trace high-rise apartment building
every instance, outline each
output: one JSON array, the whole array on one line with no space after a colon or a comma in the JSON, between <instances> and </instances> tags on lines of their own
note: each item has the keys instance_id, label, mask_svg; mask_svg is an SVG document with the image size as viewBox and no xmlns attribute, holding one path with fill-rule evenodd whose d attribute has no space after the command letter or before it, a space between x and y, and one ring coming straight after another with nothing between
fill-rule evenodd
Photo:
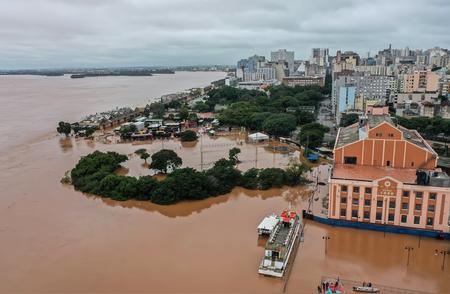
<instances>
[{"instance_id":1,"label":"high-rise apartment building","mask_svg":"<svg viewBox=\"0 0 450 294\"><path fill-rule=\"evenodd\" d=\"M288 51L285 49L280 49L277 51L271 52L271 60L272 62L281 63L285 63L287 68L288 68L290 74L294 72L294 51Z\"/></svg>"},{"instance_id":2,"label":"high-rise apartment building","mask_svg":"<svg viewBox=\"0 0 450 294\"><path fill-rule=\"evenodd\" d=\"M381 75L371 75L364 72L350 72L346 74L341 73L335 75L336 77L332 85L332 102L333 108L336 118L336 122L339 124L342 113L351 110L364 111L365 101L380 101L383 105L389 99L393 83L394 77ZM346 102L350 100L350 104Z\"/></svg>"},{"instance_id":3,"label":"high-rise apartment building","mask_svg":"<svg viewBox=\"0 0 450 294\"><path fill-rule=\"evenodd\" d=\"M435 92L439 90L439 77L436 73L429 70L417 70L410 74L405 74L403 77L403 87L402 92L408 93L421 92Z\"/></svg>"},{"instance_id":4,"label":"high-rise apartment building","mask_svg":"<svg viewBox=\"0 0 450 294\"><path fill-rule=\"evenodd\" d=\"M327 67L328 66L329 50L328 48L313 48L311 54L310 63L312 64L316 64L323 67Z\"/></svg>"}]
</instances>

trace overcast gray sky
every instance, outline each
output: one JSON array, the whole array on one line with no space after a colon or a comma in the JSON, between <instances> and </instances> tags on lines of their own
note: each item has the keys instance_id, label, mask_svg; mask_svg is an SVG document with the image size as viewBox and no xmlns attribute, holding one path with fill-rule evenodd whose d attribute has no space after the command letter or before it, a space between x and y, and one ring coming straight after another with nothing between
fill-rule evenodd
<instances>
[{"instance_id":1,"label":"overcast gray sky","mask_svg":"<svg viewBox=\"0 0 450 294\"><path fill-rule=\"evenodd\" d=\"M368 51L374 53L392 43L394 47L427 48L436 46L450 48L450 0L202 0L0 0L0 69L77 66L191 65L200 64L235 64L236 60L256 53L268 57L271 50L282 48L294 50L298 59L309 57L311 47L328 47L334 55L336 49L353 50L365 55Z\"/></svg>"}]
</instances>

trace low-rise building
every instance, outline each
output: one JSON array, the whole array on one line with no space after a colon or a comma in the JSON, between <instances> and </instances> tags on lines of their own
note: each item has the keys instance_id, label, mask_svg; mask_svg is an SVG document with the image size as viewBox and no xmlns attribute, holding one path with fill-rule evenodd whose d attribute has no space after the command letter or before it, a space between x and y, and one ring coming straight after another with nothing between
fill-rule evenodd
<instances>
[{"instance_id":1,"label":"low-rise building","mask_svg":"<svg viewBox=\"0 0 450 294\"><path fill-rule=\"evenodd\" d=\"M245 82L239 82L237 87L241 89L254 90L261 90L267 87L271 84L273 84L276 82L272 83L268 83L267 81L247 81Z\"/></svg>"},{"instance_id":2,"label":"low-rise building","mask_svg":"<svg viewBox=\"0 0 450 294\"><path fill-rule=\"evenodd\" d=\"M407 103L415 103L419 104L423 102L427 102L436 103L438 100L439 94L436 92L416 92L412 93L399 93L394 97L393 101L395 106Z\"/></svg>"},{"instance_id":3,"label":"low-rise building","mask_svg":"<svg viewBox=\"0 0 450 294\"><path fill-rule=\"evenodd\" d=\"M315 77L309 76L291 76L283 78L283 85L291 87L300 86L304 86L317 85L323 87L325 84L325 80L323 76L313 76Z\"/></svg>"},{"instance_id":4,"label":"low-rise building","mask_svg":"<svg viewBox=\"0 0 450 294\"><path fill-rule=\"evenodd\" d=\"M420 116L425 117L431 117L429 118L435 117L435 116L439 110L440 106L441 105L430 102L425 101L420 104L419 105L419 112Z\"/></svg>"}]
</instances>

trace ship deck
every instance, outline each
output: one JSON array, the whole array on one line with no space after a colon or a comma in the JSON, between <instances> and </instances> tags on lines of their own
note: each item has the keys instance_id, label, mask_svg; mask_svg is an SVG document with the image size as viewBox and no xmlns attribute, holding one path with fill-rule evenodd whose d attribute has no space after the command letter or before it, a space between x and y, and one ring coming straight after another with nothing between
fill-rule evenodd
<instances>
[{"instance_id":1,"label":"ship deck","mask_svg":"<svg viewBox=\"0 0 450 294\"><path fill-rule=\"evenodd\" d=\"M286 242L290 237L291 239L291 235L295 234L296 229L297 228L295 227L300 225L299 221L297 220L293 227L286 227L281 224L282 223L278 224L270 238L266 245L266 249L280 251L284 248L288 247L290 242L290 241L286 243Z\"/></svg>"},{"instance_id":2,"label":"ship deck","mask_svg":"<svg viewBox=\"0 0 450 294\"><path fill-rule=\"evenodd\" d=\"M277 231L277 235L273 243L275 244L279 244L280 245L284 244L284 243L288 237L290 229L290 227L285 227L282 225L280 225L280 227Z\"/></svg>"}]
</instances>

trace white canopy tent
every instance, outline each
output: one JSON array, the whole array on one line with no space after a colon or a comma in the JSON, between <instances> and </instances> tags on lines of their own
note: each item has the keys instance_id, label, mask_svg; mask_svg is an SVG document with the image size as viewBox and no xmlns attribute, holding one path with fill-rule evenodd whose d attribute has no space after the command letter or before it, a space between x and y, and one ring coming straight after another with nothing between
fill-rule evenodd
<instances>
[{"instance_id":1,"label":"white canopy tent","mask_svg":"<svg viewBox=\"0 0 450 294\"><path fill-rule=\"evenodd\" d=\"M263 133L258 132L256 133L255 133L248 135L248 138L252 141L256 141L254 142L269 140L269 136Z\"/></svg>"}]
</instances>

